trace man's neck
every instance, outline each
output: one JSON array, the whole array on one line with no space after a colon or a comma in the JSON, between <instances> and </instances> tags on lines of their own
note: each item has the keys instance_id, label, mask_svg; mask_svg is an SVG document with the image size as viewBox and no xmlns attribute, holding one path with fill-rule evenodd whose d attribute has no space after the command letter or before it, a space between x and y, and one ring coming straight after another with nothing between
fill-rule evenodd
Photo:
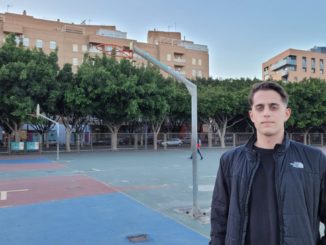
<instances>
[{"instance_id":1,"label":"man's neck","mask_svg":"<svg viewBox=\"0 0 326 245\"><path fill-rule=\"evenodd\" d=\"M269 149L274 149L274 148L276 144L280 144L283 142L284 136L284 132L282 132L282 134L275 135L271 136L268 136L260 134L257 133L257 140L254 145L260 148Z\"/></svg>"}]
</instances>

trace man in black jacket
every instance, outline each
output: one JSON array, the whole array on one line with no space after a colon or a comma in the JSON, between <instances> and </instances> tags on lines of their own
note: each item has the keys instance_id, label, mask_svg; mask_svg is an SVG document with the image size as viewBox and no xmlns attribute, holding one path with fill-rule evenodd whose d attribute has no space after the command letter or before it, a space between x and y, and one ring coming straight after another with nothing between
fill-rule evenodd
<instances>
[{"instance_id":1,"label":"man in black jacket","mask_svg":"<svg viewBox=\"0 0 326 245\"><path fill-rule=\"evenodd\" d=\"M223 154L221 158L212 199L211 216L211 245L326 245L326 238L321 238L319 232L319 225L326 222L326 157L324 153L317 149L289 140L284 129L284 125L291 115L291 111L288 107L288 95L281 86L273 82L263 82L254 85L249 96L249 102L250 108L249 115L256 129L254 136L250 139L246 145L235 148Z\"/></svg>"}]
</instances>

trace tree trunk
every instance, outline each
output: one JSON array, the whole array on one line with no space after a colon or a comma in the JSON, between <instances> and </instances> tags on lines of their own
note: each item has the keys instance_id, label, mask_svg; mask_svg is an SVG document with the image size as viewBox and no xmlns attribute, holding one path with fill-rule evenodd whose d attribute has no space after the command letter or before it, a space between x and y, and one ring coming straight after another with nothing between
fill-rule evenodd
<instances>
[{"instance_id":1,"label":"tree trunk","mask_svg":"<svg viewBox=\"0 0 326 245\"><path fill-rule=\"evenodd\" d=\"M120 125L118 126L109 126L109 128L111 132L111 148L113 151L117 151L118 150L117 145L117 136L120 126Z\"/></svg>"},{"instance_id":2,"label":"tree trunk","mask_svg":"<svg viewBox=\"0 0 326 245\"><path fill-rule=\"evenodd\" d=\"M212 148L212 137L213 139L212 135L213 131L212 133L212 125L210 124L208 131L208 147L211 148Z\"/></svg>"},{"instance_id":3,"label":"tree trunk","mask_svg":"<svg viewBox=\"0 0 326 245\"><path fill-rule=\"evenodd\" d=\"M66 127L66 140L65 138L66 146L66 150L67 152L71 152L71 145L70 147L71 139L71 129L68 127Z\"/></svg>"},{"instance_id":4,"label":"tree trunk","mask_svg":"<svg viewBox=\"0 0 326 245\"><path fill-rule=\"evenodd\" d=\"M38 134L39 142L39 152L42 153L43 149L43 134L38 133L40 134Z\"/></svg>"},{"instance_id":5,"label":"tree trunk","mask_svg":"<svg viewBox=\"0 0 326 245\"><path fill-rule=\"evenodd\" d=\"M305 131L304 134L304 142L303 142L306 146L308 143L308 132L310 131Z\"/></svg>"},{"instance_id":6,"label":"tree trunk","mask_svg":"<svg viewBox=\"0 0 326 245\"><path fill-rule=\"evenodd\" d=\"M134 133L134 148L137 149L138 149L138 134L136 133Z\"/></svg>"},{"instance_id":7,"label":"tree trunk","mask_svg":"<svg viewBox=\"0 0 326 245\"><path fill-rule=\"evenodd\" d=\"M152 125L153 137L154 150L155 150L159 149L157 147L157 138L158 134L160 131L161 126L164 120L162 120L162 122L153 123Z\"/></svg>"},{"instance_id":8,"label":"tree trunk","mask_svg":"<svg viewBox=\"0 0 326 245\"><path fill-rule=\"evenodd\" d=\"M49 143L49 139L48 135L49 137L48 132L45 132L44 134L45 144L46 142L46 147L48 150L50 146Z\"/></svg>"},{"instance_id":9,"label":"tree trunk","mask_svg":"<svg viewBox=\"0 0 326 245\"><path fill-rule=\"evenodd\" d=\"M15 142L20 142L20 131L17 129L16 128L14 132Z\"/></svg>"},{"instance_id":10,"label":"tree trunk","mask_svg":"<svg viewBox=\"0 0 326 245\"><path fill-rule=\"evenodd\" d=\"M153 138L154 150L157 150L158 149L157 144L157 142L158 132L153 132Z\"/></svg>"},{"instance_id":11,"label":"tree trunk","mask_svg":"<svg viewBox=\"0 0 326 245\"><path fill-rule=\"evenodd\" d=\"M80 152L80 134L78 133L76 133L76 140L77 152Z\"/></svg>"}]
</instances>

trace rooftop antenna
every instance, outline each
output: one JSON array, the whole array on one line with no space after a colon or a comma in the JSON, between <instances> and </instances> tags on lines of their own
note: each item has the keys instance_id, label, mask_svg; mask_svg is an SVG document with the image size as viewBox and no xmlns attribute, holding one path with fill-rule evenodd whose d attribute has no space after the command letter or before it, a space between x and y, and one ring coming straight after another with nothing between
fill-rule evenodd
<instances>
[{"instance_id":1,"label":"rooftop antenna","mask_svg":"<svg viewBox=\"0 0 326 245\"><path fill-rule=\"evenodd\" d=\"M86 24L86 19L85 19L79 24L84 25Z\"/></svg>"}]
</instances>

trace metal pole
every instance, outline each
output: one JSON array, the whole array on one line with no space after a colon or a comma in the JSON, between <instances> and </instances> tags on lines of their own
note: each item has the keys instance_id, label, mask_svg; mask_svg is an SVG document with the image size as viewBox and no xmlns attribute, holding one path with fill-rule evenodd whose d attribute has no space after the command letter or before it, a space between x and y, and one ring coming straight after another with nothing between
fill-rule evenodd
<instances>
[{"instance_id":1,"label":"metal pole","mask_svg":"<svg viewBox=\"0 0 326 245\"><path fill-rule=\"evenodd\" d=\"M193 200L192 215L195 217L200 217L201 213L198 206L198 200L197 196L198 190L198 179L197 156L197 151L196 147L197 143L197 86L188 80L183 76L166 65L162 63L144 51L130 43L130 49L134 51L134 52L150 62L158 67L172 76L178 81L184 84L191 96L192 118L192 128L191 147L192 151L193 179Z\"/></svg>"},{"instance_id":2,"label":"metal pole","mask_svg":"<svg viewBox=\"0 0 326 245\"><path fill-rule=\"evenodd\" d=\"M59 124L60 123L56 122L57 132L57 162L59 159L59 134L60 136L59 131Z\"/></svg>"},{"instance_id":3,"label":"metal pole","mask_svg":"<svg viewBox=\"0 0 326 245\"><path fill-rule=\"evenodd\" d=\"M57 160L59 160L59 123L49 118L42 114L40 114L36 116L39 116L45 119L50 121L55 124L56 124L57 130Z\"/></svg>"}]
</instances>

